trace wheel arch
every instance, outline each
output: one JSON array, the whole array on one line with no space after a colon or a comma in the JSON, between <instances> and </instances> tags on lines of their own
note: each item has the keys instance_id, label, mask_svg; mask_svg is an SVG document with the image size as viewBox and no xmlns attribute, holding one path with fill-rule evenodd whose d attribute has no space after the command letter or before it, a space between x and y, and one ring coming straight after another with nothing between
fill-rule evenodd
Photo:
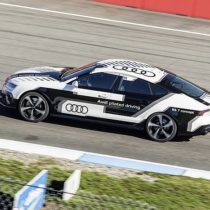
<instances>
[{"instance_id":1,"label":"wheel arch","mask_svg":"<svg viewBox=\"0 0 210 210\"><path fill-rule=\"evenodd\" d=\"M147 120L153 115L158 114L165 114L171 117L175 122L177 126L178 129L178 124L179 126L178 121L172 114L162 111L163 112L155 112L151 114L144 120L140 123L138 123L144 126L144 128L145 128Z\"/></svg>"},{"instance_id":2,"label":"wheel arch","mask_svg":"<svg viewBox=\"0 0 210 210\"><path fill-rule=\"evenodd\" d=\"M154 116L156 116L160 114L170 117L174 122L175 123L175 127L176 131L174 135L173 134L173 138L169 140L169 141L175 138L179 133L179 127L177 121L177 119L173 116L165 112L155 112L153 113L147 117L147 118L144 123L144 128L148 135L149 135L147 125L150 119ZM165 140L161 141L159 142L165 142ZM155 141L157 141L156 139ZM168 141L167 139L166 141Z\"/></svg>"},{"instance_id":3,"label":"wheel arch","mask_svg":"<svg viewBox=\"0 0 210 210\"><path fill-rule=\"evenodd\" d=\"M33 92L38 93L44 97L46 99L49 106L50 110L51 111L53 107L52 106L51 100L50 99L47 95L47 94L42 91L41 91L40 87L39 89L34 89L26 91L20 94L17 100L18 100L18 102L16 106L16 108L18 108L21 98L28 93Z\"/></svg>"}]
</instances>

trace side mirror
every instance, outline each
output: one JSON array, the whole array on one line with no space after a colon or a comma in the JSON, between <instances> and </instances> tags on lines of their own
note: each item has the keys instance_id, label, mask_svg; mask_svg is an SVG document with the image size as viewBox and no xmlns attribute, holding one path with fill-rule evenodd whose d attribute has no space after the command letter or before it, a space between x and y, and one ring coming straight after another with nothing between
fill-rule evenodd
<instances>
[{"instance_id":1,"label":"side mirror","mask_svg":"<svg viewBox=\"0 0 210 210\"><path fill-rule=\"evenodd\" d=\"M74 87L78 87L79 84L77 80L72 83L72 84Z\"/></svg>"}]
</instances>

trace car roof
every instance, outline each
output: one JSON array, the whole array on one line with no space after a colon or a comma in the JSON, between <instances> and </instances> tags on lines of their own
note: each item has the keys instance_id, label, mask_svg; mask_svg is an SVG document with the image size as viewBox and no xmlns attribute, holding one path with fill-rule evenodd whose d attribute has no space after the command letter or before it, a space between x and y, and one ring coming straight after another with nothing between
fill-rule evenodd
<instances>
[{"instance_id":1,"label":"car roof","mask_svg":"<svg viewBox=\"0 0 210 210\"><path fill-rule=\"evenodd\" d=\"M105 60L97 62L99 64L103 64L104 66L104 68L97 68L91 73L103 72L116 74L120 74L138 78L154 83L157 83L161 81L168 73L162 69L152 66L148 64L130 60L118 59L107 59L109 60Z\"/></svg>"}]
</instances>

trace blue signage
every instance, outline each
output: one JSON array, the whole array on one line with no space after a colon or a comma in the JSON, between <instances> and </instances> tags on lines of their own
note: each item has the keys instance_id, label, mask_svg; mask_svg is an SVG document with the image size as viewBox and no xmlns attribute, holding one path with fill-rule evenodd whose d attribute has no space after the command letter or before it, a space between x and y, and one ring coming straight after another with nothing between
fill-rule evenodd
<instances>
[{"instance_id":1,"label":"blue signage","mask_svg":"<svg viewBox=\"0 0 210 210\"><path fill-rule=\"evenodd\" d=\"M47 185L48 172L47 170L43 170L35 177L25 186L19 191L17 193L15 196L13 209L18 210L39 210L43 207L45 200L46 191Z\"/></svg>"}]
</instances>

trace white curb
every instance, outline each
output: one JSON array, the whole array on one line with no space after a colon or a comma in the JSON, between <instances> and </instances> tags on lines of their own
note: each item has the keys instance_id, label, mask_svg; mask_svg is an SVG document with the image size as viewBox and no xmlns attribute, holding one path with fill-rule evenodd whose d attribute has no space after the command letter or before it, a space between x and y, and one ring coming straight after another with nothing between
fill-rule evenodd
<instances>
[{"instance_id":1,"label":"white curb","mask_svg":"<svg viewBox=\"0 0 210 210\"><path fill-rule=\"evenodd\" d=\"M44 155L53 157L58 158L62 158L74 161L78 160L84 153L79 151L62 148L49 146L42 145L36 144L28 143L17 141L10 140L0 139L0 149L5 149L14 150L20 152L33 154Z\"/></svg>"},{"instance_id":2,"label":"white curb","mask_svg":"<svg viewBox=\"0 0 210 210\"><path fill-rule=\"evenodd\" d=\"M56 158L61 158L73 161L75 161L88 162L89 157L86 159L87 161L83 161L85 158L85 156L89 156L93 157L93 162L90 160L89 162L108 166L113 166L114 167L131 169L131 165L133 165L135 170L141 170L141 168L147 168L143 171L153 171L149 169L155 166L157 173L163 173L174 175L171 171L178 170L182 172L178 175L185 176L195 178L201 178L210 180L210 171L201 170L183 167L176 166L165 164L151 162L138 160L119 157L86 152L62 148L43 145L36 144L4 139L0 139L0 149L5 149L12 150L25 153L42 155L46 156L50 156ZM121 164L125 162L126 161L126 167L122 167ZM102 159L104 160L101 162L97 162L97 159ZM108 162L109 160L113 160L112 162ZM113 165L114 161L116 164ZM118 163L119 161L119 165L117 165Z\"/></svg>"}]
</instances>

